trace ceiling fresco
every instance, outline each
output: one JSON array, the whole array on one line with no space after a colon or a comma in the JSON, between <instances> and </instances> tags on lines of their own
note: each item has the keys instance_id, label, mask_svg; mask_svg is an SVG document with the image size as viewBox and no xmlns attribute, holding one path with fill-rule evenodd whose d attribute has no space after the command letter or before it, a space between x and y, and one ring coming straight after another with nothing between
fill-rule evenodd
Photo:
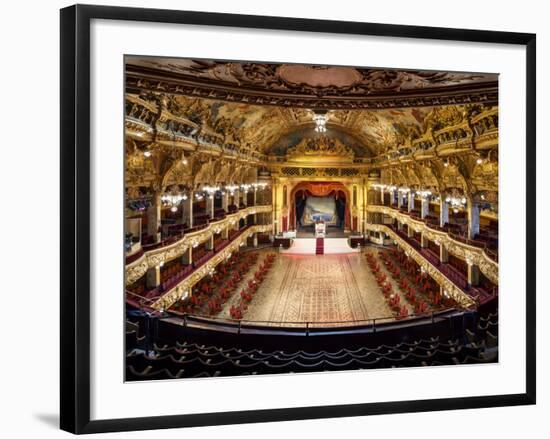
<instances>
[{"instance_id":1,"label":"ceiling fresco","mask_svg":"<svg viewBox=\"0 0 550 439\"><path fill-rule=\"evenodd\" d=\"M346 67L135 57L127 57L126 76L127 184L136 187L159 187L184 183L191 188L207 182L243 182L255 180L258 169L268 170L273 167L296 166L308 161L305 166L314 167L321 160L315 152L324 151L328 163L337 163L350 176L383 170L382 179L392 183L412 186L461 187L466 191L497 191L498 185L498 74L437 72ZM347 160L336 160L334 156L340 150ZM322 132L314 117L324 119ZM297 175L291 168L289 175Z\"/></svg>"},{"instance_id":2,"label":"ceiling fresco","mask_svg":"<svg viewBox=\"0 0 550 439\"><path fill-rule=\"evenodd\" d=\"M409 107L428 106L435 104L457 104L476 101L490 103L498 99L498 75L490 73L470 73L371 68L342 66L329 66L205 60L128 56L126 60L127 86L131 89L163 89L172 93L268 105L321 109L352 109Z\"/></svg>"}]
</instances>

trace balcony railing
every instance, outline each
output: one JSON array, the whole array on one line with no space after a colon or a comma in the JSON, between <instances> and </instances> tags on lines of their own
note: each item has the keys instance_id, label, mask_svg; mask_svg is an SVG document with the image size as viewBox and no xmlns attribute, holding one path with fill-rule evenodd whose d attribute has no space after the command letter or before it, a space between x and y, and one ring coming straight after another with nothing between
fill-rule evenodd
<instances>
[{"instance_id":1,"label":"balcony railing","mask_svg":"<svg viewBox=\"0 0 550 439\"><path fill-rule=\"evenodd\" d=\"M142 276L148 269L182 255L191 246L202 243L211 238L215 231L222 230L227 227L231 227L237 224L239 220L245 218L249 215L268 212L272 211L272 205L259 205L244 208L230 214L225 215L223 219L206 223L199 228L195 228L180 235L174 236L150 246L143 246L143 254L136 259L134 258L126 264L126 285L133 283Z\"/></svg>"},{"instance_id":2,"label":"balcony railing","mask_svg":"<svg viewBox=\"0 0 550 439\"><path fill-rule=\"evenodd\" d=\"M394 207L382 205L371 205L367 207L368 212L385 214L405 224L416 232L420 232L428 239L439 245L444 245L448 252L452 254L479 266L483 274L494 284L498 284L498 252L488 247L484 241L469 240L454 233L447 227L442 227L420 218L413 216Z\"/></svg>"}]
</instances>

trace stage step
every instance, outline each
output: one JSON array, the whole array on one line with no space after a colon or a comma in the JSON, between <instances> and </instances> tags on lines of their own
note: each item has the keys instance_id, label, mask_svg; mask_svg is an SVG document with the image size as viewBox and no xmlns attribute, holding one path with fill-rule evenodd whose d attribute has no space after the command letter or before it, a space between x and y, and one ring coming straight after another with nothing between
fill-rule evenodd
<instances>
[{"instance_id":1,"label":"stage step","mask_svg":"<svg viewBox=\"0 0 550 439\"><path fill-rule=\"evenodd\" d=\"M316 253L317 255L324 254L324 238L316 238Z\"/></svg>"},{"instance_id":2,"label":"stage step","mask_svg":"<svg viewBox=\"0 0 550 439\"><path fill-rule=\"evenodd\" d=\"M322 238L322 254L326 255L329 254L335 254L356 253L360 252L360 248L358 247L354 249L349 246L347 238L326 238ZM279 251L284 254L317 254L317 238L297 238L292 240L293 243L289 249L280 248Z\"/></svg>"}]
</instances>

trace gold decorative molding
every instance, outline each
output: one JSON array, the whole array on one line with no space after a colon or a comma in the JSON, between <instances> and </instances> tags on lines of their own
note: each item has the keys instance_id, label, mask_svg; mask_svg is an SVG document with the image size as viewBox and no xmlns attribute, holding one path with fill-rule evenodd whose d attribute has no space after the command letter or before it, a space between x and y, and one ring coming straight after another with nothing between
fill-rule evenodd
<instances>
[{"instance_id":1,"label":"gold decorative molding","mask_svg":"<svg viewBox=\"0 0 550 439\"><path fill-rule=\"evenodd\" d=\"M448 295L462 307L467 308L474 306L477 302L465 293L422 256L418 251L386 225L374 224L367 224L366 226L367 230L370 230L384 233L397 243L406 253L410 257L418 263L420 267L440 285Z\"/></svg>"},{"instance_id":2,"label":"gold decorative molding","mask_svg":"<svg viewBox=\"0 0 550 439\"><path fill-rule=\"evenodd\" d=\"M354 153L352 149L342 143L339 139L324 136L316 138L304 138L294 147L288 149L286 155L287 162L302 162L318 164L323 163L352 163L354 158Z\"/></svg>"},{"instance_id":3,"label":"gold decorative molding","mask_svg":"<svg viewBox=\"0 0 550 439\"><path fill-rule=\"evenodd\" d=\"M481 272L494 284L498 285L498 263L490 258L482 248L472 246L454 239L446 232L430 228L427 224L420 220L417 220L402 212L387 206L369 205L366 210L370 213L381 213L389 216L408 226L417 232L421 233L428 239L434 242L438 245L444 245L448 252L467 261L467 262L478 266Z\"/></svg>"},{"instance_id":4,"label":"gold decorative molding","mask_svg":"<svg viewBox=\"0 0 550 439\"><path fill-rule=\"evenodd\" d=\"M233 226L241 219L254 214L272 212L272 205L265 205L263 206L252 206L227 215L224 219L210 223L203 229L190 233L186 234L179 240L169 245L151 250L146 252L138 259L127 265L125 269L125 284L130 285L140 278L146 273L148 269L157 266L162 262L166 262L182 255L191 246L200 244L210 239L212 235L228 227Z\"/></svg>"},{"instance_id":5,"label":"gold decorative molding","mask_svg":"<svg viewBox=\"0 0 550 439\"><path fill-rule=\"evenodd\" d=\"M178 300L182 297L198 282L207 275L220 263L230 257L230 255L246 243L247 238L251 236L255 233L263 233L272 231L272 224L266 225L256 225L249 228L223 249L204 264L159 298L153 303L152 307L158 310L167 309Z\"/></svg>"}]
</instances>

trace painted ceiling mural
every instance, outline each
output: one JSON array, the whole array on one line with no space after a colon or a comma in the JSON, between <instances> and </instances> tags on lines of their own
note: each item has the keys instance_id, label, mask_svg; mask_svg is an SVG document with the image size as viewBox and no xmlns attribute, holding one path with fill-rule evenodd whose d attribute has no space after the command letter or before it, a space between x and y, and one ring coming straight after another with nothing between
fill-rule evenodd
<instances>
[{"instance_id":1,"label":"painted ceiling mural","mask_svg":"<svg viewBox=\"0 0 550 439\"><path fill-rule=\"evenodd\" d=\"M169 107L171 112L180 117L187 118L195 122L205 122L212 130L244 144L249 148L268 154L283 155L287 148L294 146L298 143L301 137L315 135L313 118L314 112L310 110L227 102L182 96L172 96ZM358 157L368 157L380 154L387 149L403 143L407 137L417 138L429 128L436 129L461 121L467 106L445 106L443 107L430 107L376 110L332 110L327 112L327 135L337 138L352 148Z\"/></svg>"},{"instance_id":2,"label":"painted ceiling mural","mask_svg":"<svg viewBox=\"0 0 550 439\"><path fill-rule=\"evenodd\" d=\"M174 185L185 181L187 186L195 186L209 182L242 182L254 179L259 167L269 167L274 155L276 163L283 163L304 140L324 138L327 145L335 145L335 150L349 151L350 162L389 169L382 173L384 180L417 186L424 184L432 186L463 187L466 192L472 187L489 191L498 191L498 100L498 76L494 74L419 71L306 65L247 63L151 58L128 58L127 63L127 126L139 132L127 139L127 180L129 185L143 187ZM326 132L316 132L315 115L326 117ZM176 132L190 141L182 148L176 141ZM414 159L400 161L403 155L415 153ZM150 150L152 154L149 160L143 158L144 150ZM229 156L227 146L237 155ZM188 158L185 166L181 160L186 154ZM436 153L433 145L440 145Z\"/></svg>"}]
</instances>

